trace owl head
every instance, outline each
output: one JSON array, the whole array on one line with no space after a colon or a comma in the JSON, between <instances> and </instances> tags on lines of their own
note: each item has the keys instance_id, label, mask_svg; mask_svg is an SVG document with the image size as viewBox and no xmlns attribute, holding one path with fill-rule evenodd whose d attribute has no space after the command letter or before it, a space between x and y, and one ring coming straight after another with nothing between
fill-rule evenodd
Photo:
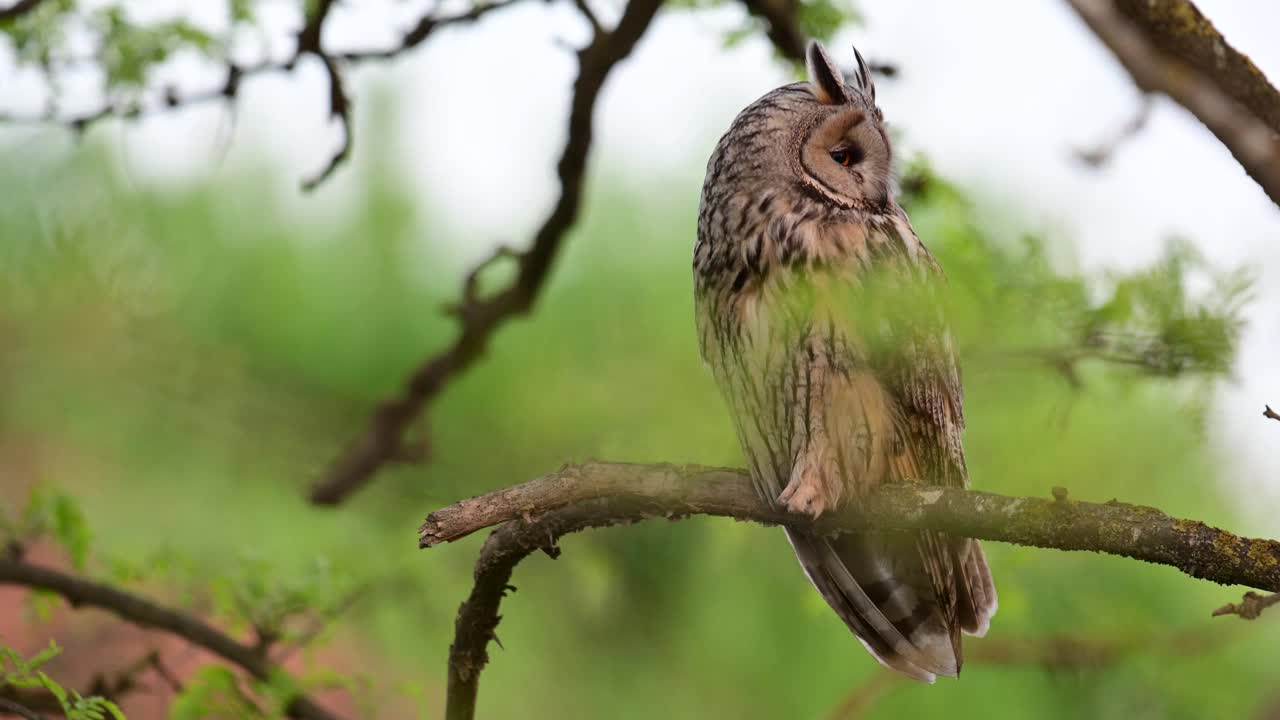
<instances>
[{"instance_id":1,"label":"owl head","mask_svg":"<svg viewBox=\"0 0 1280 720\"><path fill-rule=\"evenodd\" d=\"M897 218L902 212L894 200L890 143L876 99L868 65L855 49L856 70L847 82L820 45L814 42L807 49L808 81L790 84L770 91L739 112L709 158L700 202L695 263L709 278L729 271L740 286L751 276L765 274L771 263L826 262L866 244L853 238L874 219Z\"/></svg>"},{"instance_id":2,"label":"owl head","mask_svg":"<svg viewBox=\"0 0 1280 720\"><path fill-rule=\"evenodd\" d=\"M892 181L892 152L882 115L875 103L875 90L868 65L855 47L854 51L857 67L848 83L821 45L815 41L807 49L808 90L813 100L798 107L801 115L792 121L796 136L790 146L799 148L795 161L802 182L837 205L855 207L887 207L890 200Z\"/></svg>"}]
</instances>

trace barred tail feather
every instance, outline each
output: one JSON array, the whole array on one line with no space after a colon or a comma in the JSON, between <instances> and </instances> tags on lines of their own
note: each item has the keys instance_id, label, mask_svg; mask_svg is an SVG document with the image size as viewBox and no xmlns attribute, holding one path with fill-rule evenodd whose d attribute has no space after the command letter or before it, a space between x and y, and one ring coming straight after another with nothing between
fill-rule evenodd
<instances>
[{"instance_id":1,"label":"barred tail feather","mask_svg":"<svg viewBox=\"0 0 1280 720\"><path fill-rule=\"evenodd\" d=\"M957 554L957 565L961 569L959 587L959 617L961 629L967 634L977 637L985 636L991 620L998 608L998 600L991 573L980 542L976 540L966 539L959 544Z\"/></svg>"},{"instance_id":2,"label":"barred tail feather","mask_svg":"<svg viewBox=\"0 0 1280 720\"><path fill-rule=\"evenodd\" d=\"M915 679L932 683L938 675L957 676L961 666L960 629L954 621L949 621L917 547L916 538L910 534L868 533L846 534L833 539L788 529L788 538L812 583L855 635L882 664ZM979 551L965 555L974 568L986 568Z\"/></svg>"}]
</instances>

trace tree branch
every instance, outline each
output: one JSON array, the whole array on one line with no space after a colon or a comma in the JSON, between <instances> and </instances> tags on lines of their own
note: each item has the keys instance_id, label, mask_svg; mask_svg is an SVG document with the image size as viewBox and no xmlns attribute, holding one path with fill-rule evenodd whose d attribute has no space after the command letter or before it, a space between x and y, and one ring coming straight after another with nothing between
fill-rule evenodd
<instances>
[{"instance_id":1,"label":"tree branch","mask_svg":"<svg viewBox=\"0 0 1280 720\"><path fill-rule=\"evenodd\" d=\"M324 167L314 175L301 181L301 189L308 192L313 190L330 177L350 156L353 143L353 135L350 100L346 90L342 74L336 60L327 54L317 53L325 69L329 85L329 118L338 118L343 134L343 139L338 149L332 154Z\"/></svg>"},{"instance_id":2,"label":"tree branch","mask_svg":"<svg viewBox=\"0 0 1280 720\"><path fill-rule=\"evenodd\" d=\"M1138 135L1146 126L1149 120L1153 104L1151 95L1144 95L1140 101L1139 106L1131 118L1110 137L1100 142L1096 146L1089 148L1077 148L1075 155L1083 163L1094 168L1099 168L1106 164L1121 145L1126 141Z\"/></svg>"},{"instance_id":3,"label":"tree branch","mask_svg":"<svg viewBox=\"0 0 1280 720\"><path fill-rule=\"evenodd\" d=\"M794 0L742 0L744 6L750 14L766 22L766 35L780 55L796 63L804 63L806 46L809 39L800 26L799 17L799 3Z\"/></svg>"},{"instance_id":4,"label":"tree branch","mask_svg":"<svg viewBox=\"0 0 1280 720\"><path fill-rule=\"evenodd\" d=\"M1264 408L1263 417L1266 418L1275 420L1280 421L1280 413L1278 413L1272 409L1271 409L1269 405L1265 405Z\"/></svg>"},{"instance_id":5,"label":"tree branch","mask_svg":"<svg viewBox=\"0 0 1280 720\"><path fill-rule=\"evenodd\" d=\"M86 606L100 608L138 626L157 629L176 635L219 656L246 671L256 679L264 680L284 672L253 647L240 643L196 617L158 604L146 598L103 584L13 558L3 557L0 561L0 584L16 585L52 592L61 596L73 607ZM307 697L299 695L289 702L286 710L290 717L306 720L338 720L336 716Z\"/></svg>"},{"instance_id":6,"label":"tree branch","mask_svg":"<svg viewBox=\"0 0 1280 720\"><path fill-rule=\"evenodd\" d=\"M1275 203L1280 204L1280 137L1275 130L1213 81L1226 71L1208 71L1215 65L1190 50L1196 43L1181 45L1170 39L1159 42L1148 42L1141 29L1114 9L1111 0L1067 0L1073 9L1127 70L1142 91L1163 93L1195 115L1222 143ZM1154 4L1166 10L1176 5L1182 14L1194 12L1211 31L1211 27L1187 0L1154 0ZM1164 54L1161 47L1184 48L1179 54ZM1254 83L1267 83L1259 71L1249 64L1255 74ZM1143 17L1145 12L1157 13L1154 9L1143 10L1134 8L1133 17ZM1153 23L1147 29L1158 36L1161 25ZM1222 46L1214 46L1210 37L1210 47L1229 47L1217 36Z\"/></svg>"},{"instance_id":7,"label":"tree branch","mask_svg":"<svg viewBox=\"0 0 1280 720\"><path fill-rule=\"evenodd\" d=\"M1280 590L1280 542L1240 537L1200 522L1174 518L1156 509L1112 501L1102 504L1071 501L1062 489L1055 489L1054 500L1003 496L989 493L911 484L881 487L854 506L817 520L783 513L758 498L748 475L742 470L697 466L591 463L565 468L524 484L465 500L430 514L419 532L419 547L431 547L504 522L486 541L476 566L474 589L459 610L450 652L446 719L467 720L474 716L479 674L488 660L486 649L499 620L498 609L516 564L537 549L558 556L557 538L585 528L619 525L657 517L680 519L697 513L766 523L810 527L823 532L856 529L937 529L961 536L1055 549L1097 551L1174 567L1189 575L1224 584L1240 584L1270 591Z\"/></svg>"},{"instance_id":8,"label":"tree branch","mask_svg":"<svg viewBox=\"0 0 1280 720\"><path fill-rule=\"evenodd\" d=\"M765 33L779 55L794 63L803 64L809 36L804 30L801 23L799 3L794 0L741 0L748 13L764 21L766 25ZM890 78L895 77L899 70L897 64L886 62L879 62L872 60L867 63L873 73Z\"/></svg>"},{"instance_id":9,"label":"tree branch","mask_svg":"<svg viewBox=\"0 0 1280 720\"><path fill-rule=\"evenodd\" d=\"M463 327L452 345L423 362L411 375L399 396L381 403L360 439L348 447L311 491L312 503L337 505L366 484L379 469L397 456L407 429L452 378L469 368L482 354L494 332L507 320L528 313L538 298L566 234L576 222L582 196L585 169L593 135L593 112L600 91L611 70L628 56L653 19L663 0L630 0L615 30L595 35L591 43L578 52L580 71L574 84L566 140L557 168L561 191L555 205L535 235L529 250L514 254L518 267L514 283L489 297L475 297L473 280L468 282L470 291L455 311Z\"/></svg>"},{"instance_id":10,"label":"tree branch","mask_svg":"<svg viewBox=\"0 0 1280 720\"><path fill-rule=\"evenodd\" d=\"M8 21L35 10L45 0L19 0L11 6L4 8L0 8L0 22Z\"/></svg>"},{"instance_id":11,"label":"tree branch","mask_svg":"<svg viewBox=\"0 0 1280 720\"><path fill-rule=\"evenodd\" d=\"M316 175L303 180L300 187L305 191L311 191L330 176L350 155L353 139L350 103L341 71L335 59L324 50L322 43L323 28L335 0L318 0L314 11L298 34L295 55L290 64L290 69L304 54L313 54L323 63L329 86L329 118L338 118L343 132L343 140L337 151L332 154L326 164Z\"/></svg>"},{"instance_id":12,"label":"tree branch","mask_svg":"<svg viewBox=\"0 0 1280 720\"><path fill-rule=\"evenodd\" d=\"M1222 92L1228 95L1274 131L1280 134L1280 93L1250 59L1232 46L1190 0L1115 0L1115 7L1122 15L1137 27L1158 52L1196 69L1210 80Z\"/></svg>"}]
</instances>

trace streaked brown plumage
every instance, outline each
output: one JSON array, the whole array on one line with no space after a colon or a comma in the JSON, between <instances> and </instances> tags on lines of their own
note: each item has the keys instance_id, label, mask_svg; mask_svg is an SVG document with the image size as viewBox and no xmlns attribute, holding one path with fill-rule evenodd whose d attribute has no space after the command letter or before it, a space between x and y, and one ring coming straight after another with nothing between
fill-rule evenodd
<instances>
[{"instance_id":1,"label":"streaked brown plumage","mask_svg":"<svg viewBox=\"0 0 1280 720\"><path fill-rule=\"evenodd\" d=\"M848 85L819 45L809 48L809 82L781 86L740 112L710 158L701 201L694 265L698 331L703 353L731 409L757 491L768 501L817 516L885 482L920 481L962 487L968 484L962 445L962 391L956 361L934 297L942 273L893 196L891 149L867 66L855 49L859 68ZM867 532L828 537L787 529L788 536L810 580L859 639L883 664L919 680L958 674L962 661L960 633L984 634L998 602L980 543L935 532L903 533Z\"/></svg>"}]
</instances>

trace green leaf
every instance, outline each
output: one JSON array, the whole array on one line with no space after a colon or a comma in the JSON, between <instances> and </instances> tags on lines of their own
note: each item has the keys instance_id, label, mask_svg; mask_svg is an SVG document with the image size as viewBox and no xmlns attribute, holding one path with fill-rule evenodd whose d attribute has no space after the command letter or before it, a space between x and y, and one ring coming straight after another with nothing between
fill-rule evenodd
<instances>
[{"instance_id":1,"label":"green leaf","mask_svg":"<svg viewBox=\"0 0 1280 720\"><path fill-rule=\"evenodd\" d=\"M99 699L102 705L114 720L127 720L123 712L118 705L111 701L106 699Z\"/></svg>"},{"instance_id":2,"label":"green leaf","mask_svg":"<svg viewBox=\"0 0 1280 720\"><path fill-rule=\"evenodd\" d=\"M63 649L59 646L55 640L51 639L48 646L26 661L26 667L27 671L34 670L45 664L62 653Z\"/></svg>"},{"instance_id":3,"label":"green leaf","mask_svg":"<svg viewBox=\"0 0 1280 720\"><path fill-rule=\"evenodd\" d=\"M62 596L47 590L39 589L29 592L27 600L27 608L39 620L43 622L50 619L54 610L61 606L63 602Z\"/></svg>"},{"instance_id":4,"label":"green leaf","mask_svg":"<svg viewBox=\"0 0 1280 720\"><path fill-rule=\"evenodd\" d=\"M50 678L42 671L38 671L37 676L42 684L57 700L64 711L70 711L70 706L68 702L68 692L59 684Z\"/></svg>"},{"instance_id":5,"label":"green leaf","mask_svg":"<svg viewBox=\"0 0 1280 720\"><path fill-rule=\"evenodd\" d=\"M838 5L832 0L806 0L800 4L798 20L805 36L828 41L840 27L847 23L859 23L862 19L851 5Z\"/></svg>"},{"instance_id":6,"label":"green leaf","mask_svg":"<svg viewBox=\"0 0 1280 720\"><path fill-rule=\"evenodd\" d=\"M67 552L76 570L83 570L87 559L90 543L90 535L85 518L77 503L69 496L59 493L53 497L52 509L53 531L55 537Z\"/></svg>"}]
</instances>

